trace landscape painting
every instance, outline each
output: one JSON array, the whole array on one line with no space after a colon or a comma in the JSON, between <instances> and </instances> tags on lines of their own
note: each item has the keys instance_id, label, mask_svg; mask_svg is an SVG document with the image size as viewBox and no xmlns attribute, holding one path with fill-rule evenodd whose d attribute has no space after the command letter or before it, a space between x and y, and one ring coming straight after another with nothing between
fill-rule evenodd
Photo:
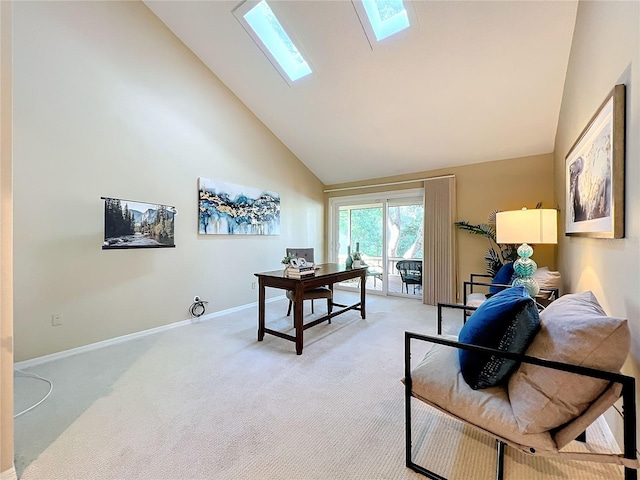
<instances>
[{"instance_id":1,"label":"landscape painting","mask_svg":"<svg viewBox=\"0 0 640 480\"><path fill-rule=\"evenodd\" d=\"M612 92L580 137L567 156L566 163L566 234L606 238L619 238L623 237L624 165L624 86L620 85Z\"/></svg>"},{"instance_id":2,"label":"landscape painting","mask_svg":"<svg viewBox=\"0 0 640 480\"><path fill-rule=\"evenodd\" d=\"M175 208L170 206L125 200L106 197L101 197L105 200L104 219L104 239L102 249L151 248L168 248L175 247L174 240L174 219L176 212Z\"/></svg>"},{"instance_id":3,"label":"landscape painting","mask_svg":"<svg viewBox=\"0 0 640 480\"><path fill-rule=\"evenodd\" d=\"M280 198L278 194L263 190L199 177L198 185L199 193L199 234L245 235L280 235Z\"/></svg>"}]
</instances>

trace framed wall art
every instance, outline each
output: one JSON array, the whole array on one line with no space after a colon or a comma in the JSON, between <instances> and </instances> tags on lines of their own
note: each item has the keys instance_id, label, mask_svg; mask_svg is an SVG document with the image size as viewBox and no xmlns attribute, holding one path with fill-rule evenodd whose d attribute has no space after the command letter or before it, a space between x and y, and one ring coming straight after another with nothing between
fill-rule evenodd
<instances>
[{"instance_id":1,"label":"framed wall art","mask_svg":"<svg viewBox=\"0 0 640 480\"><path fill-rule=\"evenodd\" d=\"M104 238L102 249L153 248L168 248L175 247L174 238L174 218L177 213L175 207L165 205L140 202L106 197L101 197L104 201Z\"/></svg>"},{"instance_id":2,"label":"framed wall art","mask_svg":"<svg viewBox=\"0 0 640 480\"><path fill-rule=\"evenodd\" d=\"M280 198L278 194L268 191L200 177L198 181L199 197L199 234L245 235L280 235Z\"/></svg>"},{"instance_id":3,"label":"framed wall art","mask_svg":"<svg viewBox=\"0 0 640 480\"><path fill-rule=\"evenodd\" d=\"M600 238L624 238L624 230L625 110L625 85L616 85L575 142L566 157L565 175L566 197L565 234L570 235Z\"/></svg>"}]
</instances>

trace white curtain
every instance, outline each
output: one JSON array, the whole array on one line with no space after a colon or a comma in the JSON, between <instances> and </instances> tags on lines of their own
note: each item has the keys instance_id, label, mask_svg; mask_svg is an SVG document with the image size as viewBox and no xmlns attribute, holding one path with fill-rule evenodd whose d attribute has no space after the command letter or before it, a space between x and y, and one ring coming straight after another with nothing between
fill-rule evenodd
<instances>
[{"instance_id":1,"label":"white curtain","mask_svg":"<svg viewBox=\"0 0 640 480\"><path fill-rule=\"evenodd\" d=\"M423 277L423 303L430 305L435 305L439 302L455 302L457 280L455 254L456 250L455 243L456 195L455 176L449 176L425 180L424 185L424 254Z\"/></svg>"}]
</instances>

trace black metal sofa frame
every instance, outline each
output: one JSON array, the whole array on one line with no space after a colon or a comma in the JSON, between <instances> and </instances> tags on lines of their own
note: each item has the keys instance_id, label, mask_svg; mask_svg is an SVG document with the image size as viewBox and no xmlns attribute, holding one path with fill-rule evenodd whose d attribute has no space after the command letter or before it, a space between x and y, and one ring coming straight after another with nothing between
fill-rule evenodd
<instances>
[{"instance_id":1,"label":"black metal sofa frame","mask_svg":"<svg viewBox=\"0 0 640 480\"><path fill-rule=\"evenodd\" d=\"M474 287L482 287L491 288L491 287L503 289L509 288L513 285L507 284L495 284L491 283L492 277L488 274L471 273L469 281L463 281L463 304L467 305L468 296L474 292ZM551 302L559 297L559 289L552 289L540 288L539 298L547 302Z\"/></svg>"},{"instance_id":2,"label":"black metal sofa frame","mask_svg":"<svg viewBox=\"0 0 640 480\"><path fill-rule=\"evenodd\" d=\"M411 340L422 341L445 345L454 348L475 351L549 368L622 384L622 404L624 445L622 459L625 480L637 480L637 468L636 409L635 405L636 399L635 378L630 376L586 367L532 357L459 342L440 337L429 336L405 331L405 416L406 466L412 470L434 480L447 480L446 478L414 462L412 454L411 427L411 406L412 390L411 367ZM506 443L497 438L497 461L496 480L503 480L504 472L504 454ZM590 454L589 461L599 461L606 463L612 463L610 454ZM583 441L586 437L582 434L577 439ZM635 464L635 469L626 465ZM593 458L602 456L601 461Z\"/></svg>"}]
</instances>

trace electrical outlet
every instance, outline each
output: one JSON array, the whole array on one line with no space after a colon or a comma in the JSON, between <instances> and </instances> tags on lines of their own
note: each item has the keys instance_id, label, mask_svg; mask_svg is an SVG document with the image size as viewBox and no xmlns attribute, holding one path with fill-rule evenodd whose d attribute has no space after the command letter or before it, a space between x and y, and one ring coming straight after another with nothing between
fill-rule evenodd
<instances>
[{"instance_id":1,"label":"electrical outlet","mask_svg":"<svg viewBox=\"0 0 640 480\"><path fill-rule=\"evenodd\" d=\"M62 325L62 319L60 314L52 314L51 318L52 324L52 326L58 326Z\"/></svg>"},{"instance_id":2,"label":"electrical outlet","mask_svg":"<svg viewBox=\"0 0 640 480\"><path fill-rule=\"evenodd\" d=\"M257 282L253 281L251 283L251 289L254 290L256 289L256 283Z\"/></svg>"}]
</instances>

